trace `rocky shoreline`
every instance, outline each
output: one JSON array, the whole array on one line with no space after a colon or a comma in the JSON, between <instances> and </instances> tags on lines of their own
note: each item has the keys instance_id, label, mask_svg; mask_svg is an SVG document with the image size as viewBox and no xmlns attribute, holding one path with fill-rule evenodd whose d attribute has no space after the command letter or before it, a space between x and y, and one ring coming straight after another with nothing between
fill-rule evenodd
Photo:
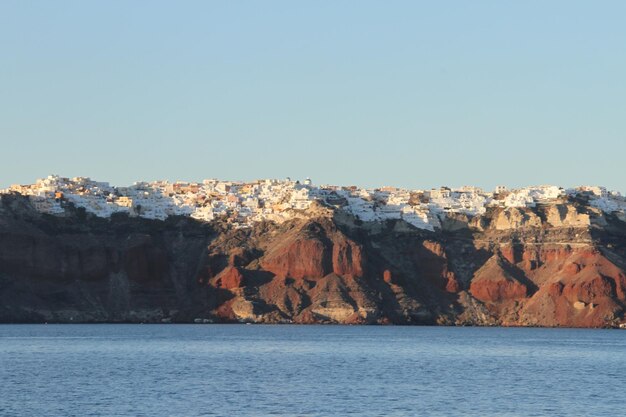
<instances>
[{"instance_id":1,"label":"rocky shoreline","mask_svg":"<svg viewBox=\"0 0 626 417\"><path fill-rule=\"evenodd\" d=\"M434 232L414 227L401 220L365 222L331 206L315 204L297 217L283 223L259 222L248 228L232 228L218 220L208 223L179 215L158 221L118 214L106 219L69 209L62 217L39 213L24 196L3 195L0 206L0 323L195 323L295 323L509 326L575 327L618 327L625 322L626 290L626 224L621 218L597 209L580 199L522 208L491 208L479 216L448 215Z\"/></svg>"}]
</instances>

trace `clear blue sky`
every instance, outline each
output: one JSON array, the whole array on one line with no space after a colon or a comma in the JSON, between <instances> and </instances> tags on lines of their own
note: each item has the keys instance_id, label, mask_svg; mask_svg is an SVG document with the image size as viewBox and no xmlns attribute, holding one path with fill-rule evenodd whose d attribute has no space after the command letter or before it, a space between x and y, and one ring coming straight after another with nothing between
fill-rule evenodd
<instances>
[{"instance_id":1,"label":"clear blue sky","mask_svg":"<svg viewBox=\"0 0 626 417\"><path fill-rule=\"evenodd\" d=\"M517 186L549 183L558 185L601 184L626 192L626 1L220 1L47 1L2 0L0 6L0 186L28 182L54 172L65 176L84 175L122 185L141 179L188 179L312 178L315 183L353 184L370 187L392 185L414 188L470 184L490 188L498 184Z\"/></svg>"}]
</instances>

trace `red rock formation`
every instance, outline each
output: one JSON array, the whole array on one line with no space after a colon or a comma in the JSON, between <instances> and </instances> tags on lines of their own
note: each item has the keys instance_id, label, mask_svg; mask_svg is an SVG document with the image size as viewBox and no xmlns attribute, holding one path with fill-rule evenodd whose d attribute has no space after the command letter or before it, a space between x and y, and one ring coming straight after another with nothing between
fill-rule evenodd
<instances>
[{"instance_id":1,"label":"red rock formation","mask_svg":"<svg viewBox=\"0 0 626 417\"><path fill-rule=\"evenodd\" d=\"M333 266L333 272L338 275L351 275L357 277L361 277L363 274L363 267L364 261L361 247L353 241L348 239L343 238L333 242L333 254L332 258Z\"/></svg>"},{"instance_id":2,"label":"red rock formation","mask_svg":"<svg viewBox=\"0 0 626 417\"><path fill-rule=\"evenodd\" d=\"M261 264L262 268L280 277L289 277L298 279L311 278L309 279L321 278L331 272L331 254L329 249L325 243L318 239L313 238L307 239L299 238L292 241L284 243L277 247L273 248L271 252L262 259Z\"/></svg>"},{"instance_id":3,"label":"red rock formation","mask_svg":"<svg viewBox=\"0 0 626 417\"><path fill-rule=\"evenodd\" d=\"M495 303L510 300L519 300L527 297L528 291L528 287L517 279L513 274L511 270L512 266L507 261L496 254L485 263L476 273L471 281L470 292L474 297L484 302Z\"/></svg>"},{"instance_id":4,"label":"red rock formation","mask_svg":"<svg viewBox=\"0 0 626 417\"><path fill-rule=\"evenodd\" d=\"M223 271L214 279L216 287L230 290L244 286L244 277L239 268L233 266L229 266Z\"/></svg>"},{"instance_id":5,"label":"red rock formation","mask_svg":"<svg viewBox=\"0 0 626 417\"><path fill-rule=\"evenodd\" d=\"M570 246L555 246L547 247L543 245L539 246L528 246L516 244L517 245L506 245L499 248L501 254L510 264L517 264L526 270L532 270L537 268L544 264L548 263L561 262L571 254L572 250Z\"/></svg>"},{"instance_id":6,"label":"red rock formation","mask_svg":"<svg viewBox=\"0 0 626 417\"><path fill-rule=\"evenodd\" d=\"M456 293L460 291L460 285L457 279L456 280L456 275L452 272L448 271L446 274L446 278L447 280L445 288L446 291L452 293Z\"/></svg>"},{"instance_id":7,"label":"red rock formation","mask_svg":"<svg viewBox=\"0 0 626 417\"><path fill-rule=\"evenodd\" d=\"M383 275L383 279L386 283L391 284L393 281L392 274L390 270L384 270Z\"/></svg>"},{"instance_id":8,"label":"red rock formation","mask_svg":"<svg viewBox=\"0 0 626 417\"><path fill-rule=\"evenodd\" d=\"M417 248L414 257L418 272L423 277L431 282L439 288L448 292L459 292L460 286L455 274L449 270L447 258L443 245L439 242L424 240Z\"/></svg>"},{"instance_id":9,"label":"red rock formation","mask_svg":"<svg viewBox=\"0 0 626 417\"><path fill-rule=\"evenodd\" d=\"M260 298L270 305L275 306L283 314L285 318L292 318L301 314L307 305L306 298L306 293L310 287L307 282L277 276L273 278L268 282L259 287L259 294Z\"/></svg>"},{"instance_id":10,"label":"red rock formation","mask_svg":"<svg viewBox=\"0 0 626 417\"><path fill-rule=\"evenodd\" d=\"M548 265L541 272L550 276L535 278L545 282L528 302L521 313L522 322L528 324L547 326L594 327L606 325L619 317L623 311L622 304L625 300L626 276L623 271L611 262L598 251L592 248L584 248L576 250L571 250L569 256L561 261L558 265Z\"/></svg>"},{"instance_id":11,"label":"red rock formation","mask_svg":"<svg viewBox=\"0 0 626 417\"><path fill-rule=\"evenodd\" d=\"M301 279L312 279L324 277L331 272L341 276L346 275L357 277L363 276L365 262L361 246L341 233L335 230L324 230L322 225L314 224L306 224L299 230L295 231L292 235L270 247L267 253L261 260L261 265L264 270L271 272L277 276Z\"/></svg>"}]
</instances>

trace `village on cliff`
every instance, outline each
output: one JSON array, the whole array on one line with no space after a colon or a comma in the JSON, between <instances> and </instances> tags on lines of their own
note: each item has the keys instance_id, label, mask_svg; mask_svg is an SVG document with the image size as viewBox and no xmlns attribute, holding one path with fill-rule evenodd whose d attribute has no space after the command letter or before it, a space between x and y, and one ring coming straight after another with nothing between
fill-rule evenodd
<instances>
[{"instance_id":1,"label":"village on cliff","mask_svg":"<svg viewBox=\"0 0 626 417\"><path fill-rule=\"evenodd\" d=\"M139 182L127 187L116 187L84 177L69 178L51 175L30 185L14 185L0 191L0 195L15 193L27 196L37 211L54 215L64 215L66 204L71 203L98 217L109 217L115 213L126 213L130 216L162 220L170 216L189 216L195 219L208 222L220 217L235 227L245 227L262 220L281 222L297 216L308 208L316 201L345 211L362 221L380 221L399 218L420 229L435 230L446 213L457 213L472 216L484 213L488 207L528 207L560 201L572 196L581 196L588 199L590 205L606 212L626 213L626 199L617 192L609 192L605 187L585 186L567 190L556 186L538 186L509 190L501 185L492 192L469 186L453 189L446 187L428 190L409 190L392 187L365 189L354 186L313 185L310 179L303 181L266 179L249 182L226 181L211 179L200 183L159 181Z\"/></svg>"}]
</instances>

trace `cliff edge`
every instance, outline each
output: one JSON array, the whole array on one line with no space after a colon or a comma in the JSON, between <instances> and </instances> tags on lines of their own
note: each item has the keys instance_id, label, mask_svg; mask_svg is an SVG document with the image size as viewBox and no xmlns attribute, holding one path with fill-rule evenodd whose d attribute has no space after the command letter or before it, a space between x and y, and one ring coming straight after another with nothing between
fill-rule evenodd
<instances>
[{"instance_id":1,"label":"cliff edge","mask_svg":"<svg viewBox=\"0 0 626 417\"><path fill-rule=\"evenodd\" d=\"M316 203L282 222L260 221L238 229L221 218L207 222L184 216L170 216L165 219L147 219L118 212L104 219L68 204L62 216L40 213L26 196L13 194L0 197L0 322L202 322L401 324L616 327L625 322L626 290L626 224L622 217L596 208L583 199L573 197L531 207L487 207L485 211L470 216L455 212L438 217L438 228L422 229L400 218L364 222L359 216L325 203Z\"/></svg>"}]
</instances>

